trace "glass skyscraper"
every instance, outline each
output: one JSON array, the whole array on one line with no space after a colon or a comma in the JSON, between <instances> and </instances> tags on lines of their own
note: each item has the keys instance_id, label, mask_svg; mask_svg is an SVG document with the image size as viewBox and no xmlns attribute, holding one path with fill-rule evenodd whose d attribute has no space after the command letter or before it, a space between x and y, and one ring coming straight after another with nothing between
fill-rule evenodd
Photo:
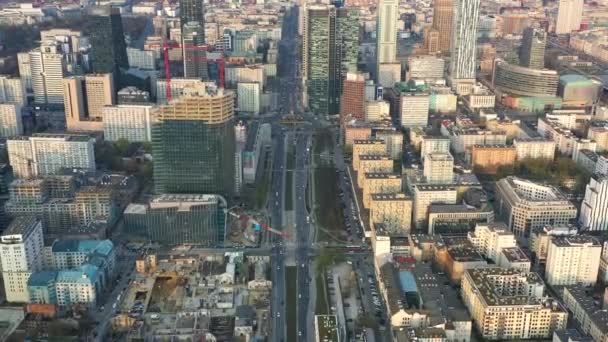
<instances>
[{"instance_id":1,"label":"glass skyscraper","mask_svg":"<svg viewBox=\"0 0 608 342\"><path fill-rule=\"evenodd\" d=\"M152 142L154 157L154 179L157 193L186 194L220 194L229 198L234 194L235 140L233 117L234 93L220 88L211 82L199 82L196 86L184 88L184 95L165 106L155 109L153 113Z\"/></svg>"},{"instance_id":2,"label":"glass skyscraper","mask_svg":"<svg viewBox=\"0 0 608 342\"><path fill-rule=\"evenodd\" d=\"M120 12L119 8L105 8L97 7L90 11L90 15L88 19L91 25L92 29L89 35L89 39L92 49L93 57L92 68L95 73L113 73L118 77L119 68L128 69L129 66Z\"/></svg>"},{"instance_id":3,"label":"glass skyscraper","mask_svg":"<svg viewBox=\"0 0 608 342\"><path fill-rule=\"evenodd\" d=\"M204 33L205 22L204 17L204 6L202 0L179 0L180 14L180 23L182 27L190 22L197 22L203 28L203 32L201 34L203 44L205 40Z\"/></svg>"},{"instance_id":4,"label":"glass skyscraper","mask_svg":"<svg viewBox=\"0 0 608 342\"><path fill-rule=\"evenodd\" d=\"M332 6L315 5L308 7L306 18L306 30L304 40L304 63L307 87L308 105L313 112L320 114L335 114L339 112L339 103L342 81L348 71L356 71L359 30L359 10L348 8L337 8Z\"/></svg>"}]
</instances>

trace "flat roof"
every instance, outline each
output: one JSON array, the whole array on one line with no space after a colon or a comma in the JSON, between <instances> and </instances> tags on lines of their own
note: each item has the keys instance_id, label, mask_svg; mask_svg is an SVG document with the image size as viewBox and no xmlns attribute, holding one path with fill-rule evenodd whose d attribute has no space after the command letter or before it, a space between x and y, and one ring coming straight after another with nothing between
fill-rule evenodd
<instances>
[{"instance_id":1,"label":"flat roof","mask_svg":"<svg viewBox=\"0 0 608 342\"><path fill-rule=\"evenodd\" d=\"M506 257L509 262L530 262L529 258L527 256L520 247L511 247L507 248L503 248L502 250L502 254Z\"/></svg>"},{"instance_id":2,"label":"flat roof","mask_svg":"<svg viewBox=\"0 0 608 342\"><path fill-rule=\"evenodd\" d=\"M410 201L413 199L409 196L408 196L404 193L373 193L375 194L371 194L372 200L375 201Z\"/></svg>"},{"instance_id":3,"label":"flat roof","mask_svg":"<svg viewBox=\"0 0 608 342\"><path fill-rule=\"evenodd\" d=\"M601 308L601 301L598 301L591 296L587 294L585 287L578 285L568 286L565 288L574 298L578 304L587 314L592 322L602 331L608 331L608 310Z\"/></svg>"},{"instance_id":4,"label":"flat roof","mask_svg":"<svg viewBox=\"0 0 608 342\"><path fill-rule=\"evenodd\" d=\"M573 247L592 246L601 247L601 243L595 237L583 235L577 235L573 236L563 236L555 237L551 239L551 243L559 247Z\"/></svg>"}]
</instances>

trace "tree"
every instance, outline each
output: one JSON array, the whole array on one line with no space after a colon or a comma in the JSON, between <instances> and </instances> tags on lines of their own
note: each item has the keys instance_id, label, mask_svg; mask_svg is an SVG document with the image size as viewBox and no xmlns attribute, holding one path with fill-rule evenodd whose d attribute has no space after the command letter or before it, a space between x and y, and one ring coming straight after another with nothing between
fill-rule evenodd
<instances>
[{"instance_id":1,"label":"tree","mask_svg":"<svg viewBox=\"0 0 608 342\"><path fill-rule=\"evenodd\" d=\"M128 140L124 138L120 138L120 139L116 141L115 145L117 149L121 156L126 156L127 152L128 151L130 146L130 142Z\"/></svg>"}]
</instances>

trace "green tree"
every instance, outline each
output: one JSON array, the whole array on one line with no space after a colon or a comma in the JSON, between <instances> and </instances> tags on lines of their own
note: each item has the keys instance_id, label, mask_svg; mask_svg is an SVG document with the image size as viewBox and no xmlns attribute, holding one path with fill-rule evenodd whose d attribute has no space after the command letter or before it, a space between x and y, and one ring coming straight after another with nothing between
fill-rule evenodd
<instances>
[{"instance_id":1,"label":"green tree","mask_svg":"<svg viewBox=\"0 0 608 342\"><path fill-rule=\"evenodd\" d=\"M130 146L130 142L127 139L123 138L118 139L115 144L116 148L120 154L122 156L126 156L127 152L128 151Z\"/></svg>"}]
</instances>

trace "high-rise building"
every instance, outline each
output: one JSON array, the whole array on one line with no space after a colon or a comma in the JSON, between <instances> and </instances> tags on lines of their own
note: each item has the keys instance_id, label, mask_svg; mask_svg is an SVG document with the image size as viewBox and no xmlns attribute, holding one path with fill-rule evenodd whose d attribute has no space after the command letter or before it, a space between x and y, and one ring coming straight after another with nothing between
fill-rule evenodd
<instances>
[{"instance_id":1,"label":"high-rise building","mask_svg":"<svg viewBox=\"0 0 608 342\"><path fill-rule=\"evenodd\" d=\"M22 52L17 54L18 65L19 75L25 88L28 92L32 92L32 72L30 62L30 57L28 52Z\"/></svg>"},{"instance_id":2,"label":"high-rise building","mask_svg":"<svg viewBox=\"0 0 608 342\"><path fill-rule=\"evenodd\" d=\"M20 178L30 178L39 176L57 174L62 168L72 168L83 169L88 171L95 170L94 139L85 135L57 134L46 134L38 133L31 136L18 136L7 139L7 147L9 158L9 162L12 166L14 175Z\"/></svg>"},{"instance_id":3,"label":"high-rise building","mask_svg":"<svg viewBox=\"0 0 608 342\"><path fill-rule=\"evenodd\" d=\"M527 96L550 97L556 95L559 81L559 74L553 70L528 68L508 63L500 59L494 60L494 68L492 76L492 82L497 94L504 94L520 96Z\"/></svg>"},{"instance_id":4,"label":"high-rise building","mask_svg":"<svg viewBox=\"0 0 608 342\"><path fill-rule=\"evenodd\" d=\"M432 184L451 184L453 181L453 173L454 159L450 153L431 153L426 155L424 162L424 166L423 173L427 183Z\"/></svg>"},{"instance_id":5,"label":"high-rise building","mask_svg":"<svg viewBox=\"0 0 608 342\"><path fill-rule=\"evenodd\" d=\"M7 302L18 302L22 303L30 301L27 289L27 283L31 274L42 270L43 232L42 223L32 216L22 216L14 219L0 237L0 259L2 267L2 276L4 283L4 289Z\"/></svg>"},{"instance_id":6,"label":"high-rise building","mask_svg":"<svg viewBox=\"0 0 608 342\"><path fill-rule=\"evenodd\" d=\"M180 14L180 23L182 27L190 22L195 22L199 24L203 29L205 26L204 9L204 5L203 1L193 0L179 0ZM202 43L206 42L205 41L204 32L202 32Z\"/></svg>"},{"instance_id":7,"label":"high-rise building","mask_svg":"<svg viewBox=\"0 0 608 342\"><path fill-rule=\"evenodd\" d=\"M378 14L377 21L377 28L376 32L377 42L377 65L385 63L391 63L395 62L397 53L397 21L399 14L399 0L379 0L377 7Z\"/></svg>"},{"instance_id":8,"label":"high-rise building","mask_svg":"<svg viewBox=\"0 0 608 342\"><path fill-rule=\"evenodd\" d=\"M348 71L356 71L358 42L359 18L358 10L350 8L337 8L333 6L316 5L308 7L306 18L306 31L303 38L303 79L305 83L306 94L304 98L307 105L313 112L321 114L334 114L339 113L342 81Z\"/></svg>"},{"instance_id":9,"label":"high-rise building","mask_svg":"<svg viewBox=\"0 0 608 342\"><path fill-rule=\"evenodd\" d=\"M386 146L387 153L392 159L397 160L402 158L403 148L403 133L397 130L383 129L379 129L374 132L376 139L381 140L385 142Z\"/></svg>"},{"instance_id":10,"label":"high-rise building","mask_svg":"<svg viewBox=\"0 0 608 342\"><path fill-rule=\"evenodd\" d=\"M34 103L41 105L63 105L63 95L62 80L65 68L63 56L57 49L56 45L44 45L39 48L33 50L29 52L30 63L32 79L32 86L34 94Z\"/></svg>"},{"instance_id":11,"label":"high-rise building","mask_svg":"<svg viewBox=\"0 0 608 342\"><path fill-rule=\"evenodd\" d=\"M165 195L155 196L148 204L131 204L125 209L124 216L126 232L135 236L167 245L194 244L211 247L223 246L226 238L227 204L225 199L218 195L199 195L195 194L189 195Z\"/></svg>"},{"instance_id":12,"label":"high-rise building","mask_svg":"<svg viewBox=\"0 0 608 342\"><path fill-rule=\"evenodd\" d=\"M89 34L89 41L92 48L92 68L95 73L113 73L116 78L120 67L126 69L129 67L121 16L119 8L106 8L96 7L91 10L88 17L89 23L94 29Z\"/></svg>"},{"instance_id":13,"label":"high-rise building","mask_svg":"<svg viewBox=\"0 0 608 342\"><path fill-rule=\"evenodd\" d=\"M71 131L78 130L78 124L81 122L86 120L85 99L83 91L84 76L71 76L63 79L64 103L66 123L67 129Z\"/></svg>"},{"instance_id":14,"label":"high-rise building","mask_svg":"<svg viewBox=\"0 0 608 342\"><path fill-rule=\"evenodd\" d=\"M234 111L234 92L217 87L213 82L199 82L196 86L185 88L183 96L167 105L155 108L153 114L154 121L152 127L152 144L155 157L154 177L157 193L165 193L220 194L229 197L234 193L235 136L233 119Z\"/></svg>"},{"instance_id":15,"label":"high-rise building","mask_svg":"<svg viewBox=\"0 0 608 342\"><path fill-rule=\"evenodd\" d=\"M513 233L508 228L504 223L500 222L495 223L477 224L474 231L468 233L468 238L475 247L477 251L487 258L491 259L498 264L503 249L517 247L517 243Z\"/></svg>"},{"instance_id":16,"label":"high-rise building","mask_svg":"<svg viewBox=\"0 0 608 342\"><path fill-rule=\"evenodd\" d=\"M594 174L590 179L590 181L586 188L585 197L581 205L581 210L579 220L582 230L597 231L608 231L608 176L604 175Z\"/></svg>"},{"instance_id":17,"label":"high-rise building","mask_svg":"<svg viewBox=\"0 0 608 342\"><path fill-rule=\"evenodd\" d=\"M454 0L435 0L433 7L433 19L432 28L438 31L439 40L438 49L443 54L450 53L453 24L454 10Z\"/></svg>"},{"instance_id":18,"label":"high-rise building","mask_svg":"<svg viewBox=\"0 0 608 342\"><path fill-rule=\"evenodd\" d=\"M423 55L419 56L411 56L408 58L407 65L408 69L406 75L406 80L414 79L417 80L436 80L444 78L445 61L443 58L427 55Z\"/></svg>"},{"instance_id":19,"label":"high-rise building","mask_svg":"<svg viewBox=\"0 0 608 342\"><path fill-rule=\"evenodd\" d=\"M342 89L342 93L340 103L340 121L343 122L349 117L355 119L364 119L365 113L365 76L360 73L347 73L346 78L343 82Z\"/></svg>"},{"instance_id":20,"label":"high-rise building","mask_svg":"<svg viewBox=\"0 0 608 342\"><path fill-rule=\"evenodd\" d=\"M534 69L544 69L544 62L546 42L547 36L545 31L540 28L528 27L523 31L522 45L520 49L520 62L521 66Z\"/></svg>"},{"instance_id":21,"label":"high-rise building","mask_svg":"<svg viewBox=\"0 0 608 342\"><path fill-rule=\"evenodd\" d=\"M87 110L89 119L96 121L101 121L102 117L102 110L104 106L110 106L116 104L115 95L115 91L113 79L113 75L109 72L104 74L89 74L85 76Z\"/></svg>"},{"instance_id":22,"label":"high-rise building","mask_svg":"<svg viewBox=\"0 0 608 342\"><path fill-rule=\"evenodd\" d=\"M572 32L580 29L584 4L584 0L559 0L558 10L558 14L555 26L555 34L568 34Z\"/></svg>"},{"instance_id":23,"label":"high-rise building","mask_svg":"<svg viewBox=\"0 0 608 342\"><path fill-rule=\"evenodd\" d=\"M0 137L8 137L15 136L23 134L23 128L21 112L21 105L13 103L6 103L4 104L0 102Z\"/></svg>"},{"instance_id":24,"label":"high-rise building","mask_svg":"<svg viewBox=\"0 0 608 342\"><path fill-rule=\"evenodd\" d=\"M5 102L18 104L23 105L27 104L27 95L25 87L22 79L18 78L10 78L4 75L0 75L0 103Z\"/></svg>"},{"instance_id":25,"label":"high-rise building","mask_svg":"<svg viewBox=\"0 0 608 342\"><path fill-rule=\"evenodd\" d=\"M456 204L457 196L457 191L455 187L446 185L433 185L419 184L414 186L413 220L412 221L413 225L419 230L426 228L428 221L429 208L431 204L437 204L441 203L446 204Z\"/></svg>"},{"instance_id":26,"label":"high-rise building","mask_svg":"<svg viewBox=\"0 0 608 342\"><path fill-rule=\"evenodd\" d=\"M152 106L144 105L120 105L116 106L107 106L103 108L103 120L104 139L110 141L116 141L120 139L125 139L131 142L146 142L151 141L151 118L150 113Z\"/></svg>"},{"instance_id":27,"label":"high-rise building","mask_svg":"<svg viewBox=\"0 0 608 342\"><path fill-rule=\"evenodd\" d=\"M602 246L596 238L590 236L578 235L576 236L554 237L550 240L547 255L545 275L548 284L555 286L563 286L579 284L583 284L587 286L591 286L595 284L598 276L600 261L602 250Z\"/></svg>"},{"instance_id":28,"label":"high-rise building","mask_svg":"<svg viewBox=\"0 0 608 342\"><path fill-rule=\"evenodd\" d=\"M470 81L475 79L476 54L477 54L476 48L477 28L479 17L480 0L454 0L452 27L451 52L451 58L449 74L453 88L461 95L465 95L470 91L469 87Z\"/></svg>"},{"instance_id":29,"label":"high-rise building","mask_svg":"<svg viewBox=\"0 0 608 342\"><path fill-rule=\"evenodd\" d=\"M399 121L402 127L407 128L426 127L428 123L428 119L430 104L430 94L425 92L409 92L400 94L400 106Z\"/></svg>"},{"instance_id":30,"label":"high-rise building","mask_svg":"<svg viewBox=\"0 0 608 342\"><path fill-rule=\"evenodd\" d=\"M433 153L449 153L450 149L450 141L449 137L443 136L426 136L426 135L422 137L421 148L421 159L424 160L428 154Z\"/></svg>"},{"instance_id":31,"label":"high-rise building","mask_svg":"<svg viewBox=\"0 0 608 342\"><path fill-rule=\"evenodd\" d=\"M472 316L475 325L485 340L536 339L543 339L552 338L554 330L565 329L569 312L555 299L545 295L546 290L544 282L537 273L522 273L519 269L492 267L465 270L462 281L461 294L464 302Z\"/></svg>"},{"instance_id":32,"label":"high-rise building","mask_svg":"<svg viewBox=\"0 0 608 342\"><path fill-rule=\"evenodd\" d=\"M182 45L190 48L183 48L184 76L187 78L208 79L208 73L206 57L206 51L204 47L204 28L197 22L188 22L182 25Z\"/></svg>"},{"instance_id":33,"label":"high-rise building","mask_svg":"<svg viewBox=\"0 0 608 342\"><path fill-rule=\"evenodd\" d=\"M240 112L245 112L250 113L257 116L260 112L260 99L262 90L258 82L239 82L237 85L237 107Z\"/></svg>"},{"instance_id":34,"label":"high-rise building","mask_svg":"<svg viewBox=\"0 0 608 342\"><path fill-rule=\"evenodd\" d=\"M561 191L554 187L511 176L499 180L496 184L496 207L499 214L518 238L530 237L531 230L539 229L547 225L566 225L576 218L577 212L576 208L566 197Z\"/></svg>"}]
</instances>

